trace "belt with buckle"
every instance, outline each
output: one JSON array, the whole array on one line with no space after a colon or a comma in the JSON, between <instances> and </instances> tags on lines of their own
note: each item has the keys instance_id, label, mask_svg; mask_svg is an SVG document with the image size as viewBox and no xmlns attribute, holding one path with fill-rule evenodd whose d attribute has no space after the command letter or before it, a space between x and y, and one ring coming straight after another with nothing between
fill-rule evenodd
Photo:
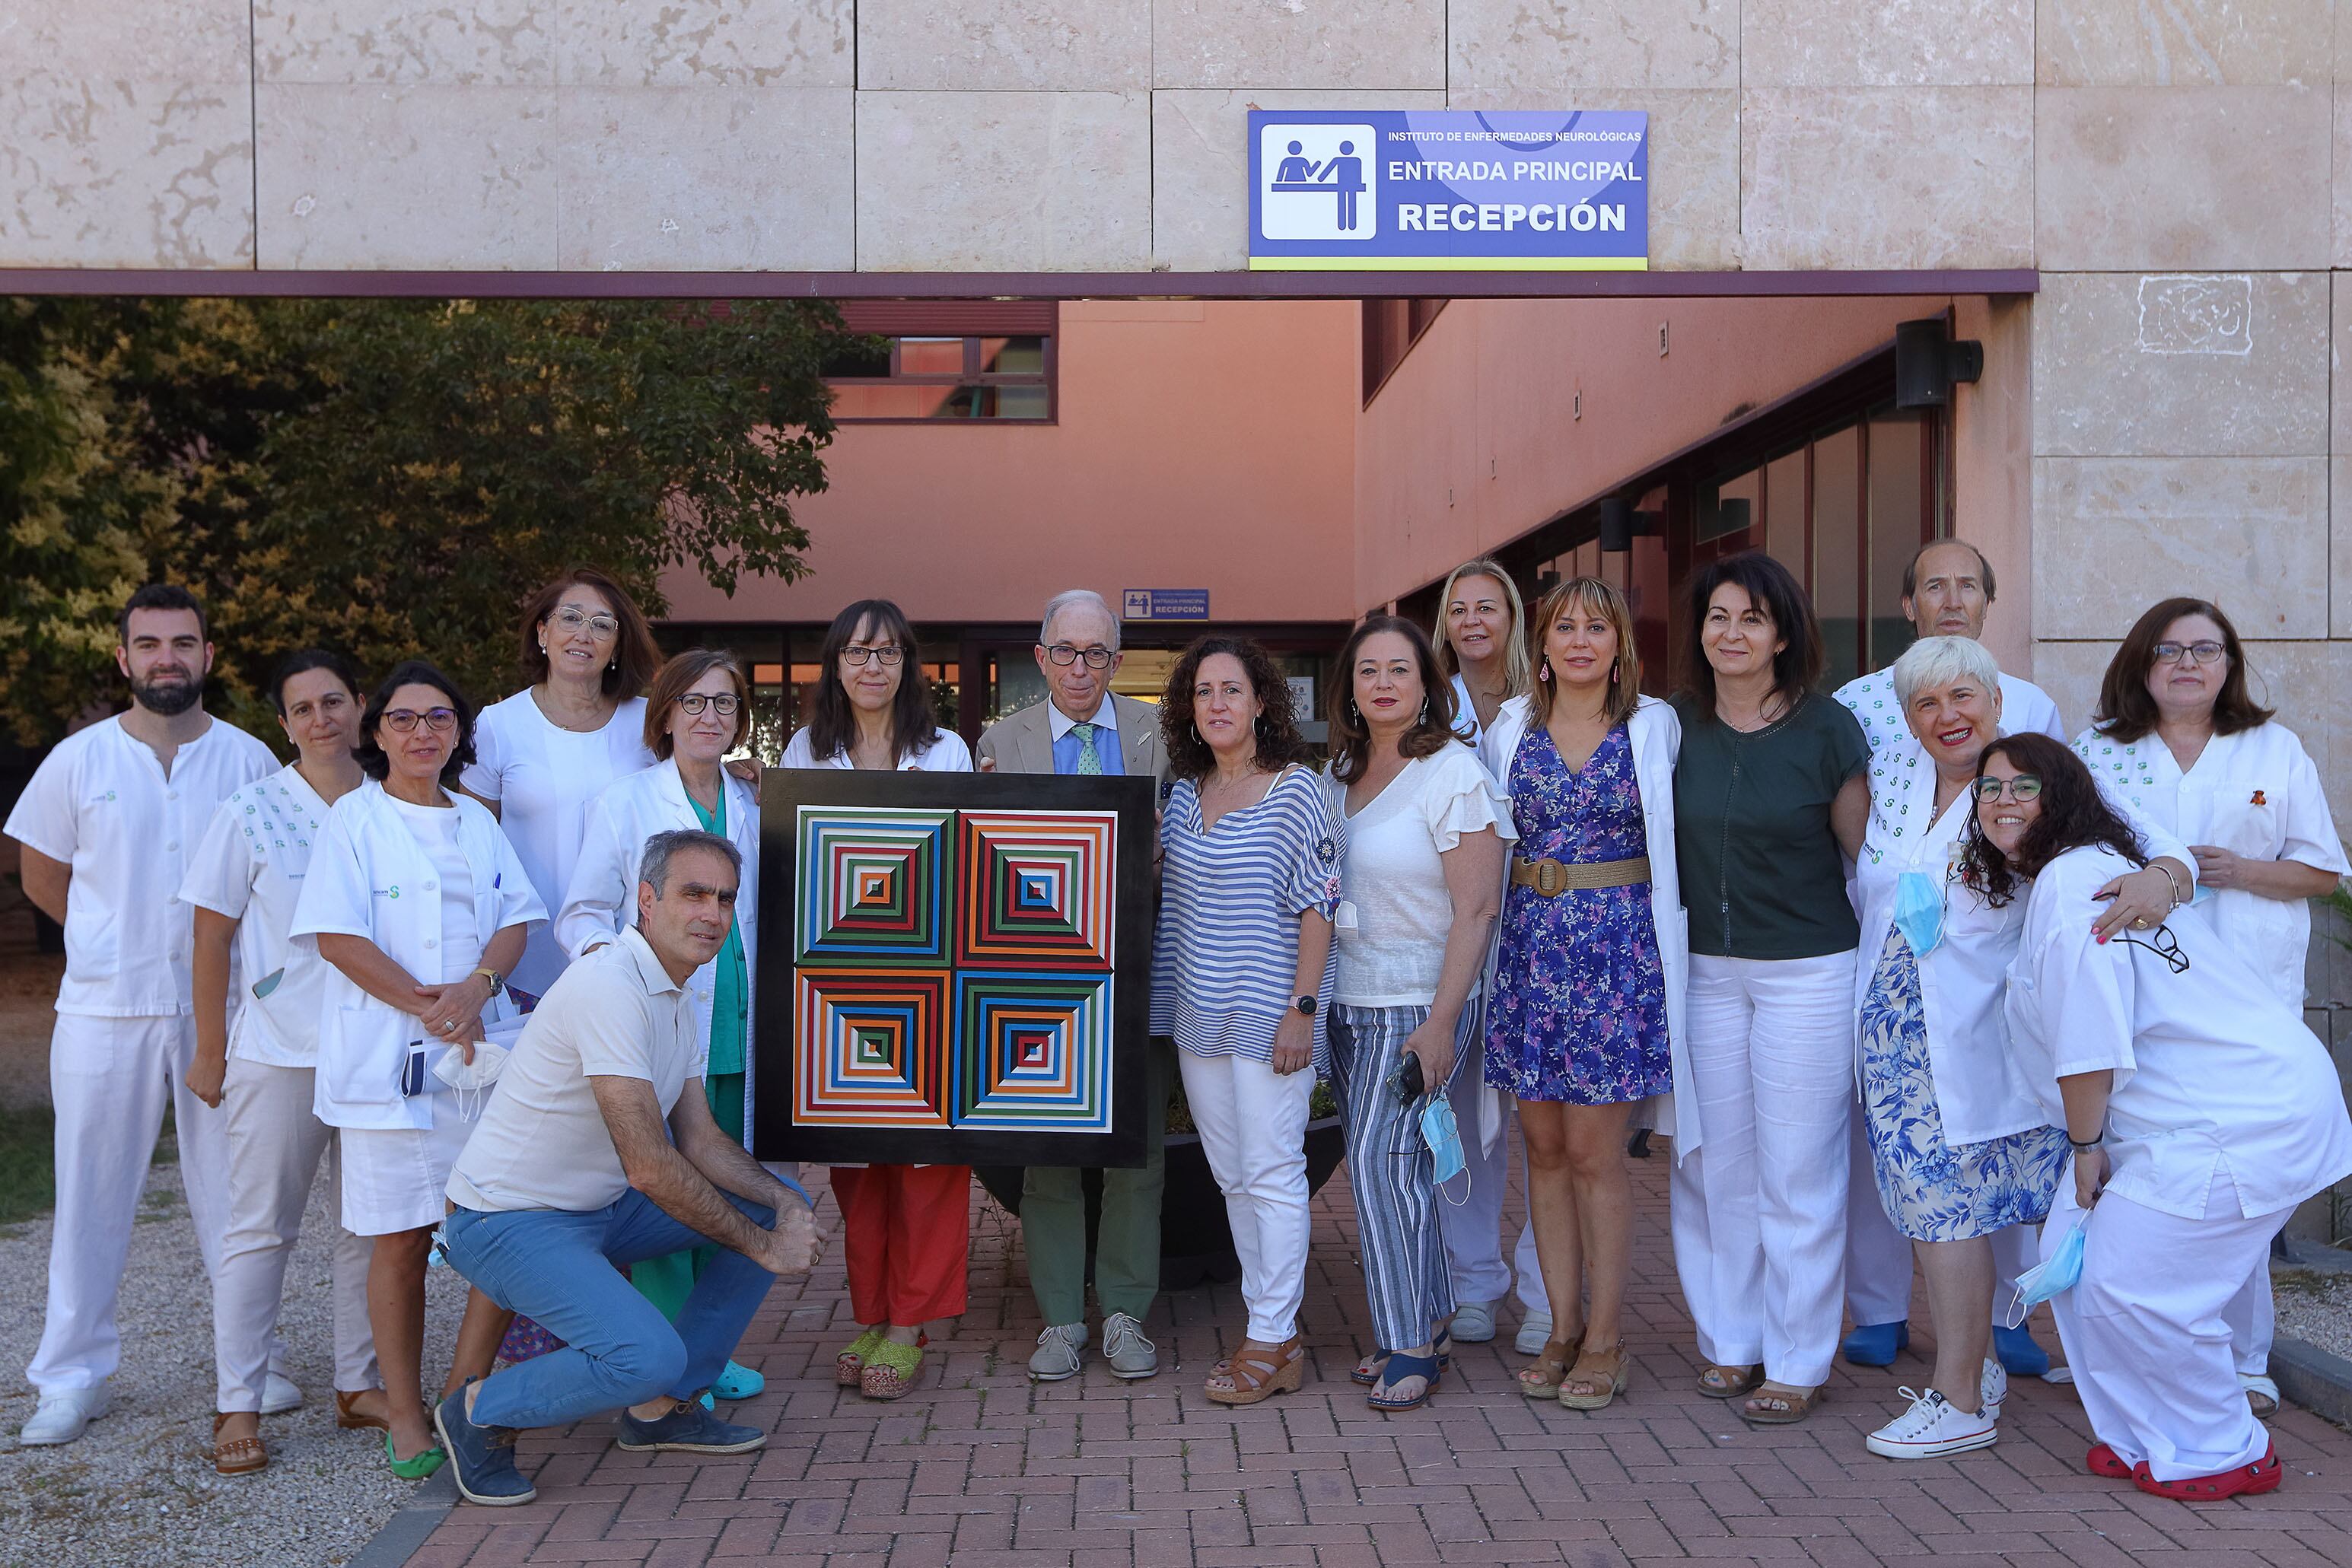
<instances>
[{"instance_id":1,"label":"belt with buckle","mask_svg":"<svg viewBox=\"0 0 2352 1568\"><path fill-rule=\"evenodd\" d=\"M1564 862L1549 857L1534 861L1514 857L1511 862L1511 882L1528 887L1549 899L1570 889L1594 889L1636 885L1651 881L1650 860L1644 855L1618 860L1594 862Z\"/></svg>"}]
</instances>

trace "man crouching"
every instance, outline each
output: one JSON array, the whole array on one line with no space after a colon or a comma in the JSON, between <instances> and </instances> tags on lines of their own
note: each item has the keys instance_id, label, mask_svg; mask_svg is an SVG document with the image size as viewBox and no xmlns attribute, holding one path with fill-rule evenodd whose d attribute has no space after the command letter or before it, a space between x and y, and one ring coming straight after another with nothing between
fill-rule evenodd
<instances>
[{"instance_id":1,"label":"man crouching","mask_svg":"<svg viewBox=\"0 0 2352 1568\"><path fill-rule=\"evenodd\" d=\"M623 1406L617 1442L625 1449L736 1454L763 1446L764 1431L721 1421L698 1400L726 1364L776 1274L806 1272L816 1247L808 1198L798 1184L771 1176L714 1123L704 1094L691 977L719 952L733 919L741 857L724 837L681 830L653 835L642 857L635 927L568 967L533 1011L448 1182L447 1256L458 1271L501 1306L528 1315L565 1343L565 1348L467 1384L439 1405L435 1418L460 1492L471 1502L501 1507L531 1501L536 1490L513 1463L515 1429L562 1425ZM673 1325L614 1267L717 1243Z\"/></svg>"}]
</instances>

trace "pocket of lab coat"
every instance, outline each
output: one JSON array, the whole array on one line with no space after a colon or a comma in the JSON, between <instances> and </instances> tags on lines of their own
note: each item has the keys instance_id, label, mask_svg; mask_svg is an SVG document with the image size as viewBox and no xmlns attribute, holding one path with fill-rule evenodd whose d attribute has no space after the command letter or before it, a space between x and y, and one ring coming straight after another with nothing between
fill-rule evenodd
<instances>
[{"instance_id":1,"label":"pocket of lab coat","mask_svg":"<svg viewBox=\"0 0 2352 1568\"><path fill-rule=\"evenodd\" d=\"M321 1039L318 1071L327 1081L330 1100L345 1106L388 1106L400 1102L399 1076L407 1042L407 1015L377 1006L343 1006L333 1009Z\"/></svg>"}]
</instances>

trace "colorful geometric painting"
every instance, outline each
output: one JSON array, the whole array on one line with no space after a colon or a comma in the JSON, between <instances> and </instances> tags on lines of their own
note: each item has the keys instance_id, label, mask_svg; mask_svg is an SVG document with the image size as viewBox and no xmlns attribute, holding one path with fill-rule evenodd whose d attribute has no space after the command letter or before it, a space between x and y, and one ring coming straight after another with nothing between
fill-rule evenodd
<instances>
[{"instance_id":1,"label":"colorful geometric painting","mask_svg":"<svg viewBox=\"0 0 2352 1568\"><path fill-rule=\"evenodd\" d=\"M761 893L782 921L763 915L753 1145L769 1157L1115 1165L1139 1141L1140 1069L1129 1070L1148 1030L1150 779L980 775L867 774L826 770L768 774ZM782 1040L769 1025L786 996Z\"/></svg>"}]
</instances>

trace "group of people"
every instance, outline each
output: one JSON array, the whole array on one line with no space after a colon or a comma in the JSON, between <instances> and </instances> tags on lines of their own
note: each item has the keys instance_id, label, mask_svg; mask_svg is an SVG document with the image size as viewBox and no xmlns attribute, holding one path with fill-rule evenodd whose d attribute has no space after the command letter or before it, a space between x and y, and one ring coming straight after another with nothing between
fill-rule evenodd
<instances>
[{"instance_id":1,"label":"group of people","mask_svg":"<svg viewBox=\"0 0 2352 1568\"><path fill-rule=\"evenodd\" d=\"M2352 1122L2300 1006L2308 898L2348 869L2310 758L2250 695L2243 648L2218 606L2184 598L2151 608L2115 655L2094 723L2069 747L2047 695L2000 670L1979 639L1995 585L1979 552L1949 539L1924 548L1903 580L1917 641L1891 668L1822 694L1822 638L1802 587L1769 555L1730 556L1693 572L1680 695L1645 696L1632 612L1606 581L1560 582L1528 617L1510 574L1486 559L1451 574L1433 629L1376 614L1352 629L1328 694L1328 762L1318 767L1284 673L1256 643L1211 634L1184 651L1156 706L1115 693L1119 619L1086 590L1048 603L1034 653L1048 695L966 743L938 723L912 626L889 601L860 601L834 621L783 767L1150 776L1161 783L1146 1163L1106 1173L1093 1233L1078 1171L1030 1168L1020 1218L1042 1329L1028 1370L1042 1382L1083 1371L1090 1273L1111 1375L1153 1376L1164 1116L1177 1078L1230 1218L1248 1322L1202 1393L1241 1406L1301 1385L1310 1091L1327 1079L1341 1107L1374 1343L1353 1373L1375 1409L1418 1407L1517 1289L1525 1395L1592 1411L1628 1393L1629 1132L1670 1138L1672 1243L1710 1395L1760 1426L1806 1420L1838 1354L1884 1366L1906 1346L1915 1249L1937 1326L1933 1375L1867 1444L1895 1458L1959 1453L1993 1443L2008 1374L2047 1371L2048 1354L2001 1313L2050 1296L2099 1444L2090 1468L2181 1497L2270 1488L2267 1246L2295 1203L2352 1172ZM520 620L525 689L482 710L431 664L407 662L370 689L331 652L293 655L270 686L294 763L202 710L211 650L201 606L180 588L142 588L118 623L131 707L60 744L9 816L30 896L68 931L51 1075L58 1114L58 1215L27 1444L71 1442L106 1407L118 1285L142 1169L168 1104L215 1306L215 1464L235 1474L268 1464L258 1418L299 1403L275 1329L283 1274L320 1155L336 1175L336 1407L407 1477L448 1464L473 1501L526 1501L510 1433L619 1407L624 1447L740 1453L762 1437L715 1414L761 1381L731 1356L772 1278L809 1266L808 1195L745 1153L760 846L748 683L732 654L696 648L662 662L643 615L612 578L580 570L535 594ZM832 1169L856 1336L836 1355L837 1382L885 1401L918 1385L929 1328L966 1307L969 1167L880 1164ZM474 1288L438 1399L424 1396L424 1280L435 1239ZM1529 1215L1507 1260L1500 1217L1512 1121L1524 1148Z\"/></svg>"}]
</instances>

